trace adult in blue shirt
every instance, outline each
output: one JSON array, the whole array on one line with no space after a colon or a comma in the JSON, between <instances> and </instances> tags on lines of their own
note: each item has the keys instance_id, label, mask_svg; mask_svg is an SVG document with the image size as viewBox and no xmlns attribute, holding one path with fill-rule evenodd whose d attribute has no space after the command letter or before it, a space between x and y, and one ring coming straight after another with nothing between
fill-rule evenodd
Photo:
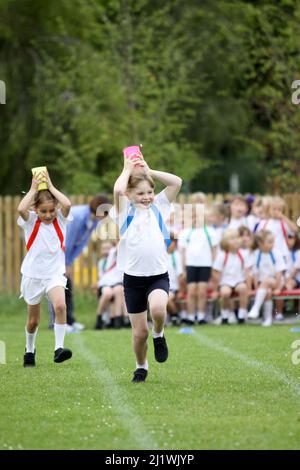
<instances>
[{"instance_id":1,"label":"adult in blue shirt","mask_svg":"<svg viewBox=\"0 0 300 470\"><path fill-rule=\"evenodd\" d=\"M87 245L93 232L101 221L108 213L108 206L110 202L107 196L103 194L97 194L90 202L89 204L83 205L72 206L70 213L73 219L67 226L65 245L66 271L67 283L65 293L66 297L67 317L67 323L70 327L66 330L70 332L73 330L81 330L85 327L81 323L77 322L74 316L73 289L73 283L72 279L73 275L73 263ZM53 308L50 303L49 308L52 319L53 317Z\"/></svg>"}]
</instances>

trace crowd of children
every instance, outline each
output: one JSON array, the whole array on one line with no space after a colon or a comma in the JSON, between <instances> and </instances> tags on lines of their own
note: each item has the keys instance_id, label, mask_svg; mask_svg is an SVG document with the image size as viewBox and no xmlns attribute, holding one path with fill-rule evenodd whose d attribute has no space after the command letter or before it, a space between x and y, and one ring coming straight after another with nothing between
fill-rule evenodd
<instances>
[{"instance_id":1,"label":"crowd of children","mask_svg":"<svg viewBox=\"0 0 300 470\"><path fill-rule=\"evenodd\" d=\"M275 321L283 321L285 301L278 299L273 306L272 298L284 290L296 289L300 287L300 242L297 225L284 215L285 207L284 199L277 197L252 197L250 205L246 197L238 195L232 197L231 201L208 204L204 193L197 193L192 196L191 207L186 208L176 204L168 221L171 243L168 248L170 289L167 308L168 314L168 323L176 325L183 323L192 325L213 322L217 324L226 324L243 323L260 317L262 307L262 326L269 326ZM128 321L122 286L123 273L117 270L116 263L117 243L105 242L101 245L103 256L99 263L99 291L101 295L98 306L96 328L111 326L118 328L123 324L128 325ZM109 306L110 314L104 313ZM211 300L219 300L212 304ZM183 214L186 209L189 214Z\"/></svg>"}]
</instances>

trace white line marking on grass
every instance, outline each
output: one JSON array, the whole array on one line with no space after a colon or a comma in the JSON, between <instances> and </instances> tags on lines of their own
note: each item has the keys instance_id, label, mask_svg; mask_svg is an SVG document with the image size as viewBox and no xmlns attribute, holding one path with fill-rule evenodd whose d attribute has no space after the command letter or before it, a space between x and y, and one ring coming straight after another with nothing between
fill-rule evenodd
<instances>
[{"instance_id":1,"label":"white line marking on grass","mask_svg":"<svg viewBox=\"0 0 300 470\"><path fill-rule=\"evenodd\" d=\"M76 350L82 355L84 360L88 361L94 371L94 375L100 382L106 386L105 390L107 397L112 401L116 416L121 422L127 432L132 444L136 443L137 447L143 450L147 450L158 449L158 444L154 442L152 437L147 432L141 421L129 404L130 400L123 390L118 387L113 376L102 360L100 356L93 354L85 345L81 335L76 335ZM132 384L132 387L140 386L136 384Z\"/></svg>"},{"instance_id":2,"label":"white line marking on grass","mask_svg":"<svg viewBox=\"0 0 300 470\"><path fill-rule=\"evenodd\" d=\"M299 382L289 377L278 369L273 366L265 364L264 362L254 359L248 356L223 345L211 339L204 335L197 332L193 337L197 340L197 342L210 348L225 354L235 359L236 359L250 367L256 368L261 372L278 380L286 385L293 391L295 395L300 396L300 389Z\"/></svg>"}]
</instances>

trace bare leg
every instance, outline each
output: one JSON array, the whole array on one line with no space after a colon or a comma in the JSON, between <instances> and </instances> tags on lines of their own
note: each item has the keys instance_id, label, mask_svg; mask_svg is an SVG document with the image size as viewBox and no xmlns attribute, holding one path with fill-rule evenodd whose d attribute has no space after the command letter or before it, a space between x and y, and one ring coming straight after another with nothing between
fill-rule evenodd
<instances>
[{"instance_id":1,"label":"bare leg","mask_svg":"<svg viewBox=\"0 0 300 470\"><path fill-rule=\"evenodd\" d=\"M129 316L132 328L132 342L133 348L136 358L136 362L141 365L145 363L147 359L147 352L148 346L147 342L148 334L147 311L135 314L129 314Z\"/></svg>"},{"instance_id":2,"label":"bare leg","mask_svg":"<svg viewBox=\"0 0 300 470\"><path fill-rule=\"evenodd\" d=\"M168 300L168 294L164 290L160 289L155 289L150 293L148 298L149 304L150 314L152 318L153 322L153 329L155 333L161 333L163 330L166 318L166 308Z\"/></svg>"}]
</instances>

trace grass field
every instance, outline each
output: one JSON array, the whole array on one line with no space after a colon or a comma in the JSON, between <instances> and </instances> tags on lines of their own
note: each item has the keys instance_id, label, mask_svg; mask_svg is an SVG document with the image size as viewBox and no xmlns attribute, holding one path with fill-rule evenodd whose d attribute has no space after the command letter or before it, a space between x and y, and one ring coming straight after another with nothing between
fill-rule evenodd
<instances>
[{"instance_id":1,"label":"grass field","mask_svg":"<svg viewBox=\"0 0 300 470\"><path fill-rule=\"evenodd\" d=\"M76 305L79 320L85 322L90 329L80 334L71 334L66 337L66 346L73 350L72 360L62 364L53 364L53 332L48 330L46 308L37 339L37 368L23 369L25 304L16 298L2 295L0 299L0 340L5 341L7 350L7 365L0 365L0 449L151 449L300 449L300 365L292 365L292 342L300 338L300 333L291 333L289 325L280 325L265 329L258 326L196 326L193 334L179 334L179 328L169 327L166 331L170 354L168 361L162 365L154 361L152 340L149 347L149 374L146 384L134 384L130 382L135 363L130 342L131 334L129 329L93 331L95 300L89 295L77 297Z\"/></svg>"}]
</instances>

